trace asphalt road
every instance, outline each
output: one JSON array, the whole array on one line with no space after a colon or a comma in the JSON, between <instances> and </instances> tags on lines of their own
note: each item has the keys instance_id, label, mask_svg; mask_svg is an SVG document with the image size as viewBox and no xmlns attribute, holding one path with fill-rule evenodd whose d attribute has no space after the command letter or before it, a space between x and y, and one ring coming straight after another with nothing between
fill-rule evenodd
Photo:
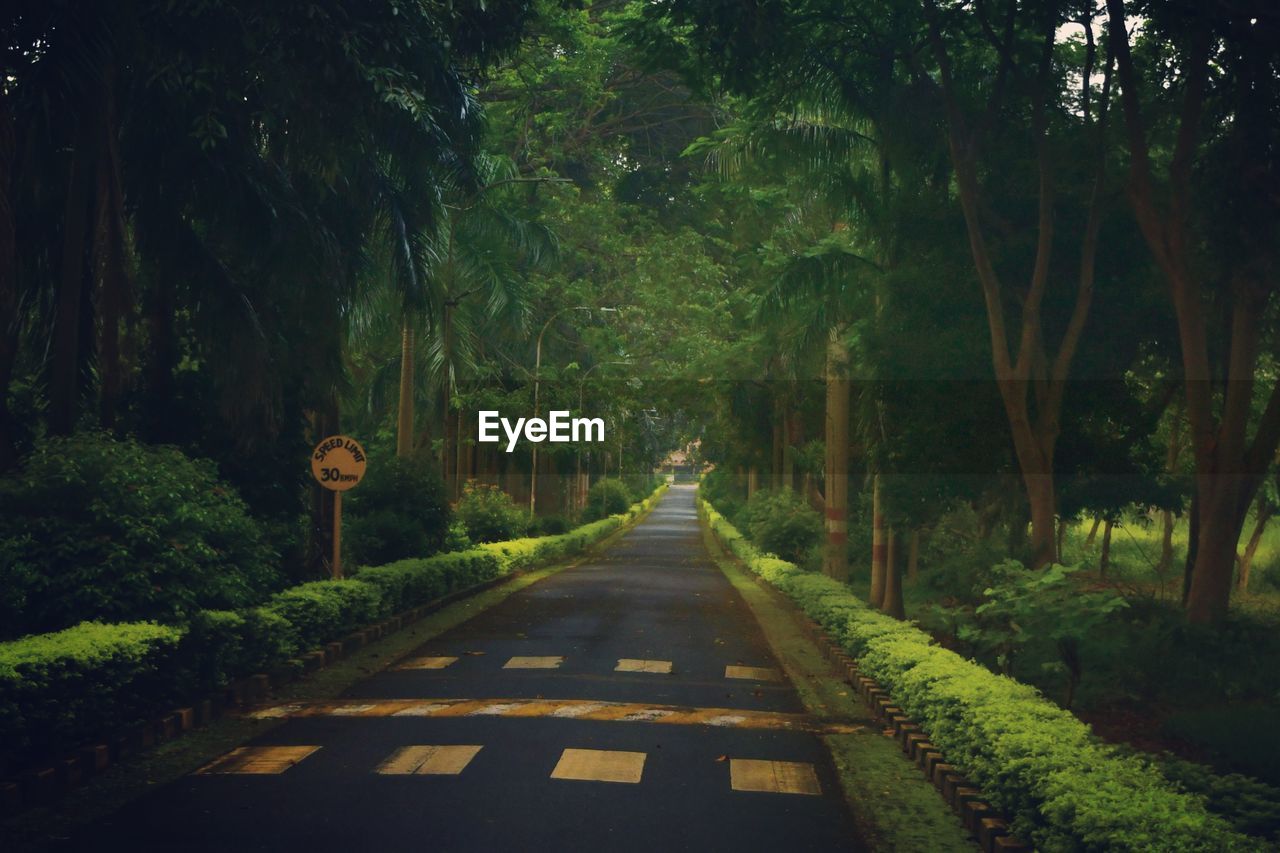
<instances>
[{"instance_id":1,"label":"asphalt road","mask_svg":"<svg viewBox=\"0 0 1280 853\"><path fill-rule=\"evenodd\" d=\"M854 832L829 759L747 607L702 549L691 488L673 488L655 511L602 557L539 582L423 646L401 665L424 667L387 670L356 685L338 702L261 709L290 719L238 752L147 796L81 833L70 846L81 849L250 850L597 851L854 850Z\"/></svg>"}]
</instances>

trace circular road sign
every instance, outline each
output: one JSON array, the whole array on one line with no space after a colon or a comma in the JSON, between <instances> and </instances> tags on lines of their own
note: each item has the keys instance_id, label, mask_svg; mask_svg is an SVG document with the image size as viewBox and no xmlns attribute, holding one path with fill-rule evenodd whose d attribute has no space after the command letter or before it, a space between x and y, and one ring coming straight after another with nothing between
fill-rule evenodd
<instances>
[{"instance_id":1,"label":"circular road sign","mask_svg":"<svg viewBox=\"0 0 1280 853\"><path fill-rule=\"evenodd\" d=\"M367 465L367 459L363 448L358 441L351 437L342 435L334 435L323 440L315 448L311 457L312 474L322 487L336 491L345 491L355 487L364 476Z\"/></svg>"}]
</instances>

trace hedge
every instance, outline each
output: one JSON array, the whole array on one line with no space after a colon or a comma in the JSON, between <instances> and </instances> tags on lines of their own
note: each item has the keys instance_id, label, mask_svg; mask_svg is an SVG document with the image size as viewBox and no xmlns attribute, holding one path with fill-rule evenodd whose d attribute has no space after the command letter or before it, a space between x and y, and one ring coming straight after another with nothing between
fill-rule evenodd
<instances>
[{"instance_id":1,"label":"hedge","mask_svg":"<svg viewBox=\"0 0 1280 853\"><path fill-rule=\"evenodd\" d=\"M83 623L63 631L0 643L0 767L58 755L105 734L142 721L188 698L223 688L234 679L276 667L294 657L396 613L517 571L577 554L653 506L665 487L621 514L587 524L560 535L488 544L468 550L356 569L351 579L304 583L275 594L260 606L236 610L201 610L183 627L148 623Z\"/></svg>"},{"instance_id":2,"label":"hedge","mask_svg":"<svg viewBox=\"0 0 1280 853\"><path fill-rule=\"evenodd\" d=\"M0 644L0 757L47 752L74 745L101 730L129 724L144 715L158 697L165 698L172 694L165 675L174 665L183 630L148 622L117 624L86 622L58 632L31 636Z\"/></svg>"},{"instance_id":3,"label":"hedge","mask_svg":"<svg viewBox=\"0 0 1280 853\"><path fill-rule=\"evenodd\" d=\"M707 502L699 498L699 509L706 523L725 546L757 574L796 601L800 608L858 660L860 670L877 681L909 716L919 723L950 762L963 768L967 777L980 786L993 805L1011 817L1014 833L1043 851L1141 850L1184 851L1258 850L1260 841L1234 832L1226 821L1208 811L1203 797L1183 791L1165 778L1151 760L1100 741L1088 726L1029 686L1000 675L935 644L925 631L867 607L846 585L760 551Z\"/></svg>"}]
</instances>

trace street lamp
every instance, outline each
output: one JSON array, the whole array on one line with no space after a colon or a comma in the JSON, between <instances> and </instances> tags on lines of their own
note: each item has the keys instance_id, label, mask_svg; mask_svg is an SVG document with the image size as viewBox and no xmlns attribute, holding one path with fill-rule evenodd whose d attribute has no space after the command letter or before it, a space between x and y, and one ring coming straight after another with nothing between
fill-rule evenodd
<instances>
[{"instance_id":1,"label":"street lamp","mask_svg":"<svg viewBox=\"0 0 1280 853\"><path fill-rule=\"evenodd\" d=\"M554 320L561 315L570 311L586 311L617 312L617 308L594 308L590 306L568 306L553 313L544 324L537 338L535 354L534 389L534 406L533 417L537 418L540 414L540 369L542 345L545 334ZM538 450L538 444L533 442L532 449L529 510L531 522L535 516L536 502Z\"/></svg>"},{"instance_id":2,"label":"street lamp","mask_svg":"<svg viewBox=\"0 0 1280 853\"><path fill-rule=\"evenodd\" d=\"M576 475L575 484L575 509L581 510L586 506L586 490L584 486L582 467L582 452L580 447L577 453ZM594 370L604 365L615 365L619 364L630 365L631 361L619 360L598 362L583 372L578 381L579 387L579 402L578 411L579 415L584 415L584 395L585 381Z\"/></svg>"}]
</instances>

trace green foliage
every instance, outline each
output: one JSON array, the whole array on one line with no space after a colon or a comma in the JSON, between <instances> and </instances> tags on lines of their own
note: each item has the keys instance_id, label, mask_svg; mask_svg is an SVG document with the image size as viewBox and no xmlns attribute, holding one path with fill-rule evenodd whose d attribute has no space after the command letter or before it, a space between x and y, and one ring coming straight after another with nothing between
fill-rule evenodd
<instances>
[{"instance_id":1,"label":"green foliage","mask_svg":"<svg viewBox=\"0 0 1280 853\"><path fill-rule=\"evenodd\" d=\"M237 611L215 610L198 611L193 617L181 645L183 673L174 673L174 681L184 682L190 693L215 691L224 687L236 678L270 669L301 651L305 651L293 626L278 610L266 607L255 607Z\"/></svg>"},{"instance_id":2,"label":"green foliage","mask_svg":"<svg viewBox=\"0 0 1280 853\"><path fill-rule=\"evenodd\" d=\"M56 633L36 635L0 644L0 763L44 758L144 720L175 703L220 689L234 679L275 668L293 657L395 613L439 599L509 573L581 553L654 504L664 487L619 515L593 522L560 535L487 544L470 550L357 569L354 579L306 583L275 594L265 605L237 610L208 609L195 612L185 628L145 623L103 624L89 621Z\"/></svg>"},{"instance_id":3,"label":"green foliage","mask_svg":"<svg viewBox=\"0 0 1280 853\"><path fill-rule=\"evenodd\" d=\"M299 648L310 649L390 615L389 601L385 603L378 588L360 580L329 580L305 583L278 593L265 605L265 609L280 616L290 625Z\"/></svg>"},{"instance_id":4,"label":"green foliage","mask_svg":"<svg viewBox=\"0 0 1280 853\"><path fill-rule=\"evenodd\" d=\"M138 620L179 621L200 608L227 608L257 603L278 581L273 550L233 489L219 481L212 463L188 458L174 448L149 446L98 432L42 440L18 471L0 481L0 623L8 636L59 629L86 620Z\"/></svg>"},{"instance_id":5,"label":"green foliage","mask_svg":"<svg viewBox=\"0 0 1280 853\"><path fill-rule=\"evenodd\" d=\"M464 551L441 554L430 558L403 560L381 566L361 568L356 576L358 580L377 588L387 607L393 612L421 604L492 579L505 572L502 562L489 552L477 548Z\"/></svg>"},{"instance_id":6,"label":"green foliage","mask_svg":"<svg viewBox=\"0 0 1280 853\"><path fill-rule=\"evenodd\" d=\"M493 485L468 482L456 509L456 515L465 527L468 538L475 543L495 542L514 538L524 533L528 523L528 513L517 506L505 492Z\"/></svg>"},{"instance_id":7,"label":"green foliage","mask_svg":"<svg viewBox=\"0 0 1280 853\"><path fill-rule=\"evenodd\" d=\"M1227 821L1209 811L1205 798L1182 790L1165 779L1149 760L1100 742L1082 721L1042 697L1035 689L994 673L937 645L915 626L870 609L843 584L762 554L707 502L700 500L700 513L723 543L750 568L796 601L805 613L825 628L927 733L951 763L959 765L999 809L1012 816L1014 833L1043 850L1212 851L1256 849L1256 842L1234 831Z\"/></svg>"},{"instance_id":8,"label":"green foliage","mask_svg":"<svg viewBox=\"0 0 1280 853\"><path fill-rule=\"evenodd\" d=\"M664 481L661 477L651 474L627 474L623 479L631 503L642 501L651 494Z\"/></svg>"},{"instance_id":9,"label":"green foliage","mask_svg":"<svg viewBox=\"0 0 1280 853\"><path fill-rule=\"evenodd\" d=\"M1166 777L1188 791L1204 797L1212 811L1223 816L1239 831L1254 836L1266 838L1273 844L1280 844L1280 789L1238 773L1218 775L1204 765L1166 755L1161 757L1158 763L1159 768Z\"/></svg>"},{"instance_id":10,"label":"green foliage","mask_svg":"<svg viewBox=\"0 0 1280 853\"><path fill-rule=\"evenodd\" d=\"M0 759L20 759L31 754L54 754L74 747L103 729L133 723L159 702L175 697L175 685L170 682L181 630L151 623L108 624L85 622L58 632L33 636L0 644Z\"/></svg>"},{"instance_id":11,"label":"green foliage","mask_svg":"<svg viewBox=\"0 0 1280 853\"><path fill-rule=\"evenodd\" d=\"M427 557L442 550L449 536L450 512L443 484L429 455L420 454L411 458L391 457L383 459L370 466L368 474L357 489L350 492L346 498L344 541L354 562L362 564L379 564L412 557Z\"/></svg>"},{"instance_id":12,"label":"green foliage","mask_svg":"<svg viewBox=\"0 0 1280 853\"><path fill-rule=\"evenodd\" d=\"M743 514L751 540L760 547L786 560L803 565L808 562L822 535L823 527L821 516L795 490L785 489L757 491L748 501Z\"/></svg>"},{"instance_id":13,"label":"green foliage","mask_svg":"<svg viewBox=\"0 0 1280 853\"><path fill-rule=\"evenodd\" d=\"M567 532L570 528L569 520L563 515L538 516L530 525L529 534L539 536L558 535Z\"/></svg>"},{"instance_id":14,"label":"green foliage","mask_svg":"<svg viewBox=\"0 0 1280 853\"><path fill-rule=\"evenodd\" d=\"M1067 676L1066 706L1071 705L1083 671L1080 647L1082 641L1101 628L1114 613L1128 606L1112 589L1090 590L1074 577L1080 568L1054 564L1042 570L1029 569L1017 560L1007 560L990 567L983 575L980 603L975 607L940 608L954 626L957 637L984 654L993 655L1004 674L1013 675L1015 659L1019 653L1033 643L1049 644L1057 648L1058 660L1052 666Z\"/></svg>"},{"instance_id":15,"label":"green foliage","mask_svg":"<svg viewBox=\"0 0 1280 853\"><path fill-rule=\"evenodd\" d=\"M625 512L631 502L631 495L625 485L619 479L605 479L596 481L588 491L585 505L582 514L583 521L590 521Z\"/></svg>"}]
</instances>

